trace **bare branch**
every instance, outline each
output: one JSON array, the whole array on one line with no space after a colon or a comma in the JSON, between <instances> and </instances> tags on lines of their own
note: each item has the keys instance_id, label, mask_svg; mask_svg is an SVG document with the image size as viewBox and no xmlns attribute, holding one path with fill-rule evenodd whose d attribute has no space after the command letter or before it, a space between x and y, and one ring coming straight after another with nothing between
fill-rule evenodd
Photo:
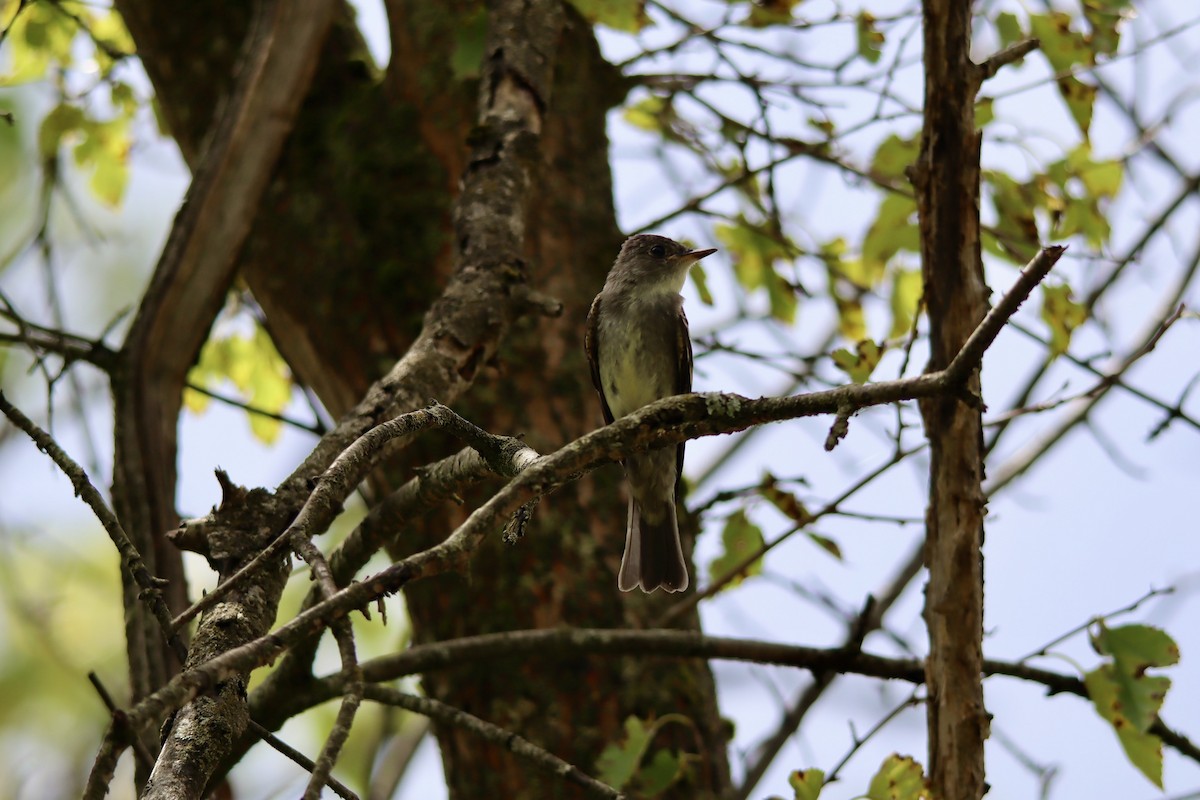
<instances>
[{"instance_id":1,"label":"bare branch","mask_svg":"<svg viewBox=\"0 0 1200 800\"><path fill-rule=\"evenodd\" d=\"M514 733L461 710L435 700L405 693L388 687L373 685L365 688L366 699L395 706L426 716L442 725L453 725L464 729L486 741L499 746L528 761L535 766L558 776L565 781L583 788L587 796L612 800L624 797L620 792L588 775L577 767L564 761L551 753Z\"/></svg>"},{"instance_id":2,"label":"bare branch","mask_svg":"<svg viewBox=\"0 0 1200 800\"><path fill-rule=\"evenodd\" d=\"M141 600L158 622L171 647L182 660L186 655L186 649L181 640L172 632L169 612L163 599L161 581L150 573L141 555L127 535L113 511L106 505L101 494L91 482L83 468L62 449L53 438L8 401L4 394L0 391L0 411L31 438L39 450L47 454L71 482L76 495L86 503L101 523L120 554L123 570L139 586Z\"/></svg>"}]
</instances>

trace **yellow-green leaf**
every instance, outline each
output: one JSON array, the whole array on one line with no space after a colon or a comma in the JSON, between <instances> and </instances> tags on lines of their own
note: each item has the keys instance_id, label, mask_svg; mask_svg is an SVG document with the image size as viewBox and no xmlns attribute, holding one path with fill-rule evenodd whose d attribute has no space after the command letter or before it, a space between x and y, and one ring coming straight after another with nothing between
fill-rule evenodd
<instances>
[{"instance_id":1,"label":"yellow-green leaf","mask_svg":"<svg viewBox=\"0 0 1200 800\"><path fill-rule=\"evenodd\" d=\"M1116 159L1100 161L1093 160L1091 147L1085 141L1070 152L1063 163L1065 168L1062 173L1063 182L1073 176L1080 179L1089 193L1098 198L1112 199L1119 191L1123 181L1124 165L1122 161Z\"/></svg>"},{"instance_id":2,"label":"yellow-green leaf","mask_svg":"<svg viewBox=\"0 0 1200 800\"><path fill-rule=\"evenodd\" d=\"M648 727L637 716L629 716L625 722L625 737L621 742L608 744L597 760L597 769L599 778L609 785L619 790L628 785L638 770L641 760L649 746L654 730Z\"/></svg>"},{"instance_id":3,"label":"yellow-green leaf","mask_svg":"<svg viewBox=\"0 0 1200 800\"><path fill-rule=\"evenodd\" d=\"M1068 350L1073 331L1086 320L1086 309L1074 300L1069 285L1043 285L1042 318L1050 328L1050 349L1053 356L1060 355Z\"/></svg>"},{"instance_id":4,"label":"yellow-green leaf","mask_svg":"<svg viewBox=\"0 0 1200 800\"><path fill-rule=\"evenodd\" d=\"M636 127L653 132L660 133L664 131L663 114L669 104L665 98L655 95L649 95L623 111L623 115L626 121Z\"/></svg>"},{"instance_id":5,"label":"yellow-green leaf","mask_svg":"<svg viewBox=\"0 0 1200 800\"><path fill-rule=\"evenodd\" d=\"M887 338L892 339L905 335L910 331L919 308L923 292L923 279L920 269L912 268L899 268L893 271L890 304L892 316L892 325Z\"/></svg>"},{"instance_id":6,"label":"yellow-green leaf","mask_svg":"<svg viewBox=\"0 0 1200 800\"><path fill-rule=\"evenodd\" d=\"M859 384L866 382L878 364L884 351L879 345L867 338L858 342L855 354L844 348L836 349L832 354L832 359L837 366L849 375L852 381Z\"/></svg>"},{"instance_id":7,"label":"yellow-green leaf","mask_svg":"<svg viewBox=\"0 0 1200 800\"><path fill-rule=\"evenodd\" d=\"M1093 65L1095 61L1093 51L1083 35L1071 28L1072 16L1064 12L1053 12L1045 14L1031 14L1029 20L1031 33L1040 40L1040 50L1050 63L1055 73L1065 72L1078 65Z\"/></svg>"},{"instance_id":8,"label":"yellow-green leaf","mask_svg":"<svg viewBox=\"0 0 1200 800\"><path fill-rule=\"evenodd\" d=\"M199 360L189 373L188 382L209 389L217 389L223 380L227 380L235 386L248 407L276 415L281 414L290 400L292 384L291 373L264 329L256 327L253 336L235 335L223 338L210 338L202 348ZM281 429L281 422L269 416L247 412L252 433L263 442L270 444L277 439Z\"/></svg>"},{"instance_id":9,"label":"yellow-green leaf","mask_svg":"<svg viewBox=\"0 0 1200 800\"><path fill-rule=\"evenodd\" d=\"M1021 25L1015 14L1008 12L1003 12L996 16L995 23L1001 48L1005 48L1025 38Z\"/></svg>"},{"instance_id":10,"label":"yellow-green leaf","mask_svg":"<svg viewBox=\"0 0 1200 800\"><path fill-rule=\"evenodd\" d=\"M1069 112L1079 128L1084 138L1088 138L1097 91L1096 87L1083 83L1073 76L1066 76L1057 81L1059 91L1067 105Z\"/></svg>"},{"instance_id":11,"label":"yellow-green leaf","mask_svg":"<svg viewBox=\"0 0 1200 800\"><path fill-rule=\"evenodd\" d=\"M710 564L710 577L714 583L722 582L749 557L760 551L764 544L764 539L760 528L748 519L744 511L739 509L727 518L722 534L723 553ZM743 579L762 573L762 561L760 557L742 569L733 579L728 582L727 587L737 586Z\"/></svg>"},{"instance_id":12,"label":"yellow-green leaf","mask_svg":"<svg viewBox=\"0 0 1200 800\"><path fill-rule=\"evenodd\" d=\"M768 471L764 476L759 486L759 493L782 513L794 522L802 524L806 523L812 518L804 505L796 496L780 487L776 477Z\"/></svg>"},{"instance_id":13,"label":"yellow-green leaf","mask_svg":"<svg viewBox=\"0 0 1200 800\"><path fill-rule=\"evenodd\" d=\"M650 22L646 14L644 0L569 0L583 17L592 23L627 32L637 32Z\"/></svg>"},{"instance_id":14,"label":"yellow-green leaf","mask_svg":"<svg viewBox=\"0 0 1200 800\"><path fill-rule=\"evenodd\" d=\"M796 246L780 234L773 235L764 228L740 217L737 224L724 224L715 226L714 233L724 245L734 266L734 272L739 284L749 292L764 290L767 294L772 316L782 321L790 323L794 321L797 305L795 288L774 270L776 262L792 259L797 251Z\"/></svg>"},{"instance_id":15,"label":"yellow-green leaf","mask_svg":"<svg viewBox=\"0 0 1200 800\"><path fill-rule=\"evenodd\" d=\"M46 78L51 63L68 67L72 62L72 44L77 30L75 24L65 15L56 10L51 3L26 3L14 20L12 4L6 4L0 24L11 24L5 43L9 56L10 71L0 78L0 85L12 85Z\"/></svg>"},{"instance_id":16,"label":"yellow-green leaf","mask_svg":"<svg viewBox=\"0 0 1200 800\"><path fill-rule=\"evenodd\" d=\"M801 771L794 771L789 776L789 784L794 791L794 800L817 800L825 784L825 773L818 769L809 769Z\"/></svg>"},{"instance_id":17,"label":"yellow-green leaf","mask_svg":"<svg viewBox=\"0 0 1200 800\"><path fill-rule=\"evenodd\" d=\"M984 174L997 218L995 228L1001 254L1019 264L1026 264L1038 250L1040 237L1034 211L1039 205L1045 203L1045 195L1034 192L1028 185L1019 183L1007 174L988 169Z\"/></svg>"},{"instance_id":18,"label":"yellow-green leaf","mask_svg":"<svg viewBox=\"0 0 1200 800\"><path fill-rule=\"evenodd\" d=\"M857 42L857 49L858 55L871 64L878 63L882 55L882 49L885 42L884 34L876 28L876 17L865 10L858 13L856 20Z\"/></svg>"},{"instance_id":19,"label":"yellow-green leaf","mask_svg":"<svg viewBox=\"0 0 1200 800\"><path fill-rule=\"evenodd\" d=\"M902 138L895 134L891 134L878 147L873 159L871 169L872 173L882 178L889 179L897 179L902 178L908 166L915 162L919 151L919 141L915 138Z\"/></svg>"},{"instance_id":20,"label":"yellow-green leaf","mask_svg":"<svg viewBox=\"0 0 1200 800\"><path fill-rule=\"evenodd\" d=\"M793 20L793 9L801 0L755 0L751 6L751 11L745 22L749 27L765 27L773 25L787 25Z\"/></svg>"},{"instance_id":21,"label":"yellow-green leaf","mask_svg":"<svg viewBox=\"0 0 1200 800\"><path fill-rule=\"evenodd\" d=\"M831 538L810 531L805 533L811 541L830 555L839 561L843 561L843 555L839 544Z\"/></svg>"},{"instance_id":22,"label":"yellow-green leaf","mask_svg":"<svg viewBox=\"0 0 1200 800\"><path fill-rule=\"evenodd\" d=\"M1112 661L1101 665L1083 677L1089 697L1100 716L1112 724L1122 746L1131 762L1161 789L1162 783L1162 751L1160 738L1147 732L1156 719L1171 683L1166 677L1145 674L1151 668L1173 665L1179 661L1179 649L1173 639L1162 630L1144 625L1132 625L1110 628L1101 623L1091 635L1091 642L1098 653L1112 657Z\"/></svg>"},{"instance_id":23,"label":"yellow-green leaf","mask_svg":"<svg viewBox=\"0 0 1200 800\"><path fill-rule=\"evenodd\" d=\"M1137 726L1127 714L1122 697L1121 684L1117 677L1115 668L1110 664L1106 664L1084 675L1084 681L1088 694L1100 716L1112 725L1120 743L1131 763L1149 779L1161 788L1162 764L1161 739Z\"/></svg>"},{"instance_id":24,"label":"yellow-green leaf","mask_svg":"<svg viewBox=\"0 0 1200 800\"><path fill-rule=\"evenodd\" d=\"M862 247L862 259L866 281L863 288L872 288L883 280L888 262L900 251L917 253L920 249L919 231L915 221L917 210L915 202L912 198L904 195L889 193L884 196L875 219L866 232Z\"/></svg>"},{"instance_id":25,"label":"yellow-green leaf","mask_svg":"<svg viewBox=\"0 0 1200 800\"><path fill-rule=\"evenodd\" d=\"M1119 27L1123 21L1131 16L1132 8L1132 0L1083 0L1083 13L1091 28L1090 41L1093 48L1098 54L1111 55L1117 51L1120 38Z\"/></svg>"},{"instance_id":26,"label":"yellow-green leaf","mask_svg":"<svg viewBox=\"0 0 1200 800\"><path fill-rule=\"evenodd\" d=\"M981 130L995 119L993 98L987 97L982 97L977 100L975 107L975 118L974 125L977 130Z\"/></svg>"},{"instance_id":27,"label":"yellow-green leaf","mask_svg":"<svg viewBox=\"0 0 1200 800\"><path fill-rule=\"evenodd\" d=\"M690 267L689 275L697 291L698 296L702 303L709 306L714 305L714 299L708 286L706 272L698 261Z\"/></svg>"},{"instance_id":28,"label":"yellow-green leaf","mask_svg":"<svg viewBox=\"0 0 1200 800\"><path fill-rule=\"evenodd\" d=\"M928 800L931 796L926 784L922 766L910 756L892 754L884 762L870 783L867 795L868 800Z\"/></svg>"},{"instance_id":29,"label":"yellow-green leaf","mask_svg":"<svg viewBox=\"0 0 1200 800\"><path fill-rule=\"evenodd\" d=\"M659 796L677 782L684 775L684 761L680 756L665 749L660 749L652 756L650 760L637 774L639 788L638 797L653 798Z\"/></svg>"},{"instance_id":30,"label":"yellow-green leaf","mask_svg":"<svg viewBox=\"0 0 1200 800\"><path fill-rule=\"evenodd\" d=\"M84 115L81 109L70 104L62 103L57 106L44 117L39 128L38 137L39 153L43 159L52 157L57 153L62 139L67 133L79 130L84 123Z\"/></svg>"}]
</instances>

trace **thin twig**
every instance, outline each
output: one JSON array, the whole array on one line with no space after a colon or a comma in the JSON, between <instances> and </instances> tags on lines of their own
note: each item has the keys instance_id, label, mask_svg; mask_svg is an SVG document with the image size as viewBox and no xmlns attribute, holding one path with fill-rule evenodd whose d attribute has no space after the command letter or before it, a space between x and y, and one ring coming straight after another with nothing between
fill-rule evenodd
<instances>
[{"instance_id":1,"label":"thin twig","mask_svg":"<svg viewBox=\"0 0 1200 800\"><path fill-rule=\"evenodd\" d=\"M312 772L315 768L315 763L302 753L289 745L261 725L251 720L248 727L249 731L269 746L307 771ZM337 795L345 800L359 800L358 796L351 790L335 778L328 776L325 781L325 785L329 786Z\"/></svg>"},{"instance_id":2,"label":"thin twig","mask_svg":"<svg viewBox=\"0 0 1200 800\"><path fill-rule=\"evenodd\" d=\"M590 776L578 768L516 734L461 710L435 700L404 693L389 687L370 685L365 690L365 698L378 702L396 706L428 717L441 725L450 725L464 730L487 742L512 752L537 767L582 788L587 796L609 800L617 800L624 797L619 791Z\"/></svg>"},{"instance_id":3,"label":"thin twig","mask_svg":"<svg viewBox=\"0 0 1200 800\"><path fill-rule=\"evenodd\" d=\"M162 597L162 582L151 574L137 549L127 535L113 511L105 503L102 496L89 479L85 470L70 457L51 436L9 402L0 390L0 411L29 436L40 450L48 455L71 482L76 494L92 509L120 553L122 565L140 589L140 597L157 620L174 651L182 660L186 660L186 647L172 629L169 611Z\"/></svg>"}]
</instances>

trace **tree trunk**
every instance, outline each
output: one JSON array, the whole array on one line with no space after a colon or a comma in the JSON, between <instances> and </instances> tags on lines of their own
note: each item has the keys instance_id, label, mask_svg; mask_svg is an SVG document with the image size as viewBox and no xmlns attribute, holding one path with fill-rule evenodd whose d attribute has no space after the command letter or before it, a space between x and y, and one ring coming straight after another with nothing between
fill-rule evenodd
<instances>
[{"instance_id":1,"label":"tree trunk","mask_svg":"<svg viewBox=\"0 0 1200 800\"><path fill-rule=\"evenodd\" d=\"M930 778L935 797L968 800L984 795L984 745L989 725L982 692L983 572L982 549L986 500L981 489L984 473L981 405L959 397L941 397L920 403L931 451L930 486L925 559L930 572L924 612L931 640L926 669ZM913 175L918 197L925 299L930 326L930 371L946 367L985 315L989 291L984 282L979 239L980 136L973 125L977 67L970 61L971 3L960 0L924 0L925 113L920 156ZM979 394L978 373L968 382L969 393Z\"/></svg>"},{"instance_id":2,"label":"tree trunk","mask_svg":"<svg viewBox=\"0 0 1200 800\"><path fill-rule=\"evenodd\" d=\"M334 24L309 94L243 253L240 271L266 315L266 325L300 381L312 386L335 417L348 409L409 345L451 268L449 211L464 167L479 82L454 74L450 65L466 20L484 12L480 4L460 0L444 4L396 0L387 3L394 55L382 82L371 75L359 35L346 18ZM524 434L531 445L546 452L599 424L599 414L582 354L583 319L620 244L613 208L604 114L624 96L623 80L600 56L591 29L568 5L552 97L541 136L541 171L525 237L532 287L563 301L564 315L519 323L494 364L484 364L471 392L455 409L494 433ZM542 502L524 540L510 549L494 538L473 559L470 579L442 575L405 590L418 640L430 641L483 632L568 625L645 627L667 601L619 594L615 585L625 523L618 468L610 468ZM468 666L429 677L424 685L430 695L520 733L590 772L603 745L620 737L625 716L682 713L695 720L702 752L694 783L679 790L678 797L715 797L729 787L725 729L718 716L711 673L703 662L594 659L570 663L548 657L539 661ZM213 1L182 8L151 0L118 0L187 162L195 164L219 97L225 92L247 16L243 6ZM451 797L572 797L567 789L457 730L438 730ZM453 507L402 531L397 547L409 553L443 538L466 513ZM407 469L449 451L450 443L424 438L405 454ZM671 725L657 744L697 750L697 735L690 731L670 743ZM681 624L698 627L695 615Z\"/></svg>"}]
</instances>

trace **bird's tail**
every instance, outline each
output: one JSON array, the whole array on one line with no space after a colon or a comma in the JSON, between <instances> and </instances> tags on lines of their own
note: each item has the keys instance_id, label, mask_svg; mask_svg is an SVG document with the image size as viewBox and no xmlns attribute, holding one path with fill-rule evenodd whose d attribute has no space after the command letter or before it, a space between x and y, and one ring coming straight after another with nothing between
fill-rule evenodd
<instances>
[{"instance_id":1,"label":"bird's tail","mask_svg":"<svg viewBox=\"0 0 1200 800\"><path fill-rule=\"evenodd\" d=\"M680 541L673 495L668 499L640 504L631 491L629 506L626 543L617 585L621 591L630 591L639 586L648 593L661 587L668 592L684 591L689 585L689 577Z\"/></svg>"}]
</instances>

